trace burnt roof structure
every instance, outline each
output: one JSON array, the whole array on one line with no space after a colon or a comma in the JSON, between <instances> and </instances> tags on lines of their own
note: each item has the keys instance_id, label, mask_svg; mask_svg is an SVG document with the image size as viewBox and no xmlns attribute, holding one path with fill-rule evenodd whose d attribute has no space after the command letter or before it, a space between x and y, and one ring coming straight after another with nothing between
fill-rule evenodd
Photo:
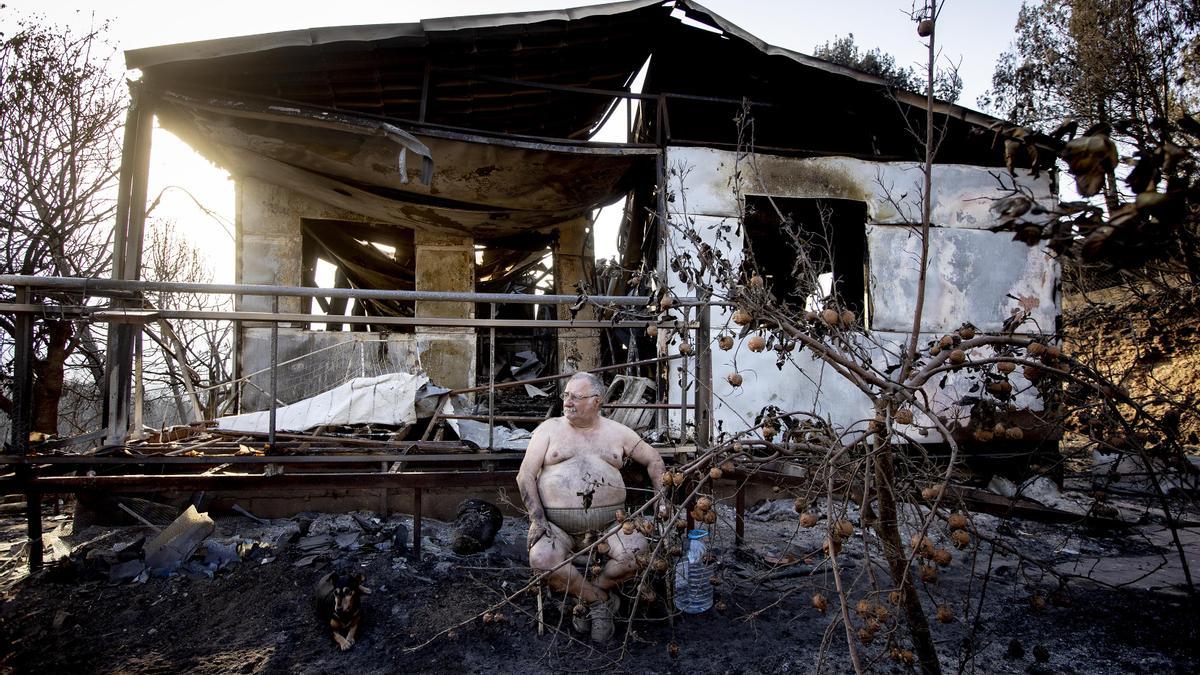
<instances>
[{"instance_id":1,"label":"burnt roof structure","mask_svg":"<svg viewBox=\"0 0 1200 675\"><path fill-rule=\"evenodd\" d=\"M735 119L744 104L754 111L754 146L761 151L797 156L834 155L891 161L920 159L922 151L909 129L923 125L925 98L889 88L880 78L765 43L693 1L635 1L570 9L429 20L416 23L308 29L128 51L127 66L142 70L142 85L159 99L154 107L162 125L235 174L265 179L381 222L419 229L468 233L483 241L552 228L621 197L654 173L657 149L667 144L733 148L738 140ZM1004 153L990 130L999 121L957 105L937 102L936 111L945 117L945 139L936 161L1001 167ZM626 98L641 101L626 144L590 143L588 139ZM421 171L404 158L396 166L396 146L424 158ZM643 67L646 75L640 94L630 88Z\"/></svg>"}]
</instances>

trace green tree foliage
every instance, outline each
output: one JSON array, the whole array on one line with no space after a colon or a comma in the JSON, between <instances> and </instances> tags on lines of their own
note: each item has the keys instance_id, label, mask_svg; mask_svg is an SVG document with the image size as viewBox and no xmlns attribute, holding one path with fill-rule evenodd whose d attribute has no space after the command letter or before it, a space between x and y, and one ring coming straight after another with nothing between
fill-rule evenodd
<instances>
[{"instance_id":1,"label":"green tree foliage","mask_svg":"<svg viewBox=\"0 0 1200 675\"><path fill-rule=\"evenodd\" d=\"M1044 0L1023 5L1019 15L1013 49L1000 57L990 91L979 99L979 104L1021 125L1051 129L1067 116L1077 119L1083 127L1098 123L1112 124L1117 140L1129 140L1141 148L1154 141L1162 120L1172 120L1197 109L1200 92L1200 5L1194 0Z\"/></svg>"},{"instance_id":2,"label":"green tree foliage","mask_svg":"<svg viewBox=\"0 0 1200 675\"><path fill-rule=\"evenodd\" d=\"M1024 5L1019 16L1013 50L1003 55L995 71L992 88L979 103L1026 127L1046 129L1059 125L1051 134L1081 196L1104 194L1104 210L1085 203L1064 204L1050 228L1023 223L1017 235L1030 243L1049 237L1051 248L1085 262L1138 271L1144 276L1157 272L1158 287L1177 290L1180 278L1195 284L1200 278L1196 213L1200 200L1200 174L1197 170L1200 124L1196 117L1200 99L1200 5L1193 0L1042 0Z\"/></svg>"},{"instance_id":3,"label":"green tree foliage","mask_svg":"<svg viewBox=\"0 0 1200 675\"><path fill-rule=\"evenodd\" d=\"M911 67L904 68L897 65L894 57L877 48L865 50L859 48L852 33L844 37L838 37L814 48L814 56L823 60L860 71L880 78L890 87L923 94L925 90L924 76ZM956 101L962 90L962 81L953 69L943 69L937 73L934 84L934 94L940 99L951 102Z\"/></svg>"}]
</instances>

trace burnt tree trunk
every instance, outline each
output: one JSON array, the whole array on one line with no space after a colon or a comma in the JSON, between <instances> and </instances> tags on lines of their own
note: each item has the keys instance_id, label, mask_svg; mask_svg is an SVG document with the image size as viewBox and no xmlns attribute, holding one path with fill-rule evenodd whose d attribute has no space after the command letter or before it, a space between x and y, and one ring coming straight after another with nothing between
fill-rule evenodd
<instances>
[{"instance_id":1,"label":"burnt tree trunk","mask_svg":"<svg viewBox=\"0 0 1200 675\"><path fill-rule=\"evenodd\" d=\"M70 354L70 341L73 331L70 321L44 321L46 342L46 353L44 358L35 359L33 365L33 382L31 424L31 430L51 434L58 434L59 405L64 387L64 370L66 360Z\"/></svg>"},{"instance_id":2,"label":"burnt tree trunk","mask_svg":"<svg viewBox=\"0 0 1200 675\"><path fill-rule=\"evenodd\" d=\"M904 550L899 529L899 520L894 492L895 472L892 450L887 444L876 449L875 464L875 478L879 509L876 531L882 541L883 551L895 588L901 593L901 603L921 668L922 672L928 674L940 674L940 665L927 618L921 605Z\"/></svg>"}]
</instances>

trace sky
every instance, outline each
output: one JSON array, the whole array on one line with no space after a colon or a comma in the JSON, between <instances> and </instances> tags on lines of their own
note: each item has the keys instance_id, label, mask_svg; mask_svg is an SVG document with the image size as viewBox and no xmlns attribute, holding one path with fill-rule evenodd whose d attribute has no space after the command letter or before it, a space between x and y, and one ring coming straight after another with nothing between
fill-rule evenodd
<instances>
[{"instance_id":1,"label":"sky","mask_svg":"<svg viewBox=\"0 0 1200 675\"><path fill-rule=\"evenodd\" d=\"M553 9L594 3L565 0L441 0L434 2L359 0L344 2L300 0L210 0L184 3L165 0L38 0L6 0L7 9L0 9L0 30L5 30L16 15L40 14L52 23L84 28L111 20L110 37L119 50L199 40L325 26L412 22L422 19L502 12ZM913 0L704 0L701 4L768 43L806 53L832 39L852 34L861 49L879 48L895 57L898 66L922 68L926 50L908 16ZM233 185L228 176L167 132L158 130L153 138L150 177L150 199L166 190L154 216L173 219L206 252L217 282L233 282ZM997 57L1010 48L1021 0L947 0L939 20L937 37L942 50L939 65L956 65L965 84L959 103L976 108L976 99L988 88ZM610 212L597 225L596 255L605 257L615 251L615 220ZM171 186L187 186L191 196Z\"/></svg>"}]
</instances>

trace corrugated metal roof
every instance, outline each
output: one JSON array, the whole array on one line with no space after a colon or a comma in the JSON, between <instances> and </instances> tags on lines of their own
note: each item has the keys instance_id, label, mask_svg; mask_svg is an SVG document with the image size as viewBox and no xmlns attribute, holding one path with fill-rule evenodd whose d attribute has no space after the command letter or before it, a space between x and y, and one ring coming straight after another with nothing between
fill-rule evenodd
<instances>
[{"instance_id":1,"label":"corrugated metal roof","mask_svg":"<svg viewBox=\"0 0 1200 675\"><path fill-rule=\"evenodd\" d=\"M158 115L163 124L230 169L286 183L294 189L313 188L346 209L369 210L372 218L418 227L467 230L498 236L530 228L548 228L561 218L574 217L627 191L650 160L635 153L620 156L598 150L592 161L572 156L610 110L649 58L644 90L651 98L640 111L635 135L645 142L728 147L747 142L765 151L806 155L840 155L882 160L921 159L924 150L910 130L924 126L924 98L891 90L878 78L766 43L691 0L635 1L562 10L428 20L420 23L321 28L128 51L127 64L141 69L149 92L177 92L193 102L164 101ZM468 195L427 195L393 185L397 177L359 137L295 131L295 119L256 124L194 103L217 99L255 105L295 106L314 114L352 114L391 124L431 144L438 173L434 190L479 189ZM1002 147L988 129L995 119L959 106L937 102L945 133L938 150L938 162L1002 166ZM737 123L744 99L755 101L752 137L741 138ZM558 186L554 204L538 202L538 181ZM533 182L514 192L523 166L533 167ZM499 167L512 185L501 186L486 177ZM680 21L679 12L714 29L704 30ZM575 186L589 167L597 179ZM312 140L330 136L328 148ZM515 194L520 204L503 203ZM446 133L475 135L451 139Z\"/></svg>"},{"instance_id":2,"label":"corrugated metal roof","mask_svg":"<svg viewBox=\"0 0 1200 675\"><path fill-rule=\"evenodd\" d=\"M142 69L147 84L175 89L194 87L273 97L313 105L406 120L418 120L485 131L562 138L585 138L612 103L611 97L515 86L479 78L486 77L609 90L625 90L653 47L653 27L665 15L660 2L636 1L568 10L430 20L415 24L322 28L135 50L125 54L128 66Z\"/></svg>"},{"instance_id":3,"label":"corrugated metal roof","mask_svg":"<svg viewBox=\"0 0 1200 675\"><path fill-rule=\"evenodd\" d=\"M417 121L488 132L566 139L586 139L615 103L612 95L521 86L519 82L608 91L627 90L637 71L653 53L646 91L770 102L775 109L756 109L757 145L818 154L840 153L885 158L914 157L916 144L907 130L923 116L925 98L911 92L891 90L877 77L766 43L699 4L688 0L636 0L570 9L424 20L418 23L320 28L140 49L126 53L128 66L142 68L148 84L174 89L197 88L259 96L401 120ZM938 161L1000 165L1003 157L987 128L999 120L961 106L936 101L935 110L947 117L948 141L942 145ZM681 142L733 142L736 105L670 101L671 140ZM659 136L657 115L642 118L641 137L650 142ZM686 25L672 15L681 13L714 29L718 35Z\"/></svg>"}]
</instances>

